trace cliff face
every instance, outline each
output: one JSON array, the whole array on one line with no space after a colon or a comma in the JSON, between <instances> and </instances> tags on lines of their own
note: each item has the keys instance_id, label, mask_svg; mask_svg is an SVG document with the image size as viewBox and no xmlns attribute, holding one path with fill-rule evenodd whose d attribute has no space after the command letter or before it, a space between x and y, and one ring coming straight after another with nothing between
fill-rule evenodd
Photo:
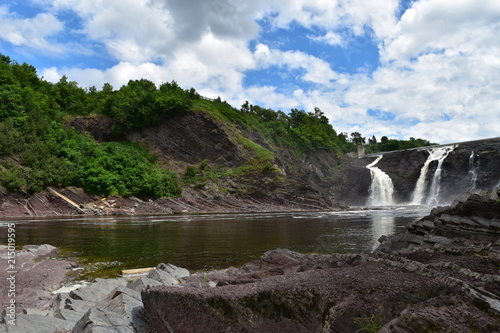
<instances>
[{"instance_id":1,"label":"cliff face","mask_svg":"<svg viewBox=\"0 0 500 333\"><path fill-rule=\"evenodd\" d=\"M428 168L426 173L423 196L430 196L433 179L437 179L436 184L438 190L438 201L431 204L438 204L449 203L466 191L478 189L488 189L500 184L500 138L491 139L460 143L444 147L434 148L435 150L444 149L449 149L440 164L439 154L435 155L437 159L432 161L428 160L433 147L399 151L385 153L376 166L384 172L391 178L394 188L394 202L399 203L411 203L417 183L427 160ZM350 205L364 205L368 200L371 181L370 171L365 167L375 160L376 156L371 155L358 159L353 159L347 169L347 182L342 191L341 201Z\"/></svg>"}]
</instances>

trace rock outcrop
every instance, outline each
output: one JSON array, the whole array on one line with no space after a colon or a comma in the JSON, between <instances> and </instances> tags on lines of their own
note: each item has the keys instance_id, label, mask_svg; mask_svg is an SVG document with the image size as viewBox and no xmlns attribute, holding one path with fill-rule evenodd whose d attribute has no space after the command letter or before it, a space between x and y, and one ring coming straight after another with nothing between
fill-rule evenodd
<instances>
[{"instance_id":1,"label":"rock outcrop","mask_svg":"<svg viewBox=\"0 0 500 333\"><path fill-rule=\"evenodd\" d=\"M209 113L198 111L194 111L163 120L156 125L136 131L130 131L120 134L120 139L138 143L148 148L158 159L160 163L177 173L180 183L188 169L195 170L200 181L195 184L184 186L181 197L152 200L148 198L104 198L86 193L75 187L53 189L81 206L76 209L49 190L30 195L23 193L10 194L0 186L0 217L50 216L87 214L98 215L167 214L185 212L195 213L220 212L332 210L339 208L336 196L340 191L343 174L341 165L348 159L319 149L315 154L299 154L281 147L269 147L260 135L243 126L236 128L225 124ZM74 118L69 124L82 134L87 132L100 142L119 139L113 134L113 120L106 116L90 116ZM275 159L262 163L256 155L264 152ZM211 175L207 170L214 171Z\"/></svg>"}]
</instances>

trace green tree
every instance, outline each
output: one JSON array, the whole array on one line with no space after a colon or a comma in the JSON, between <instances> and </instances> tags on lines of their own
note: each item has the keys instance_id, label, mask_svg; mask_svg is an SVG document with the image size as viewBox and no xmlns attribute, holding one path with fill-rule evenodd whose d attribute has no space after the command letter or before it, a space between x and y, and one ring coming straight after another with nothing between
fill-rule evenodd
<instances>
[{"instance_id":1,"label":"green tree","mask_svg":"<svg viewBox=\"0 0 500 333\"><path fill-rule=\"evenodd\" d=\"M357 145L361 145L365 144L365 139L362 135L362 134L358 132L355 132L351 133L351 141Z\"/></svg>"}]
</instances>

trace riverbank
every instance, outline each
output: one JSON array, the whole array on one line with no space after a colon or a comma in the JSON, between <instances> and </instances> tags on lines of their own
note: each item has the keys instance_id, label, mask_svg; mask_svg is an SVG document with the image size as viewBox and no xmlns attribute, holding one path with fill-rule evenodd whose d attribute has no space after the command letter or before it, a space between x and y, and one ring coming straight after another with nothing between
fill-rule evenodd
<instances>
[{"instance_id":1,"label":"riverbank","mask_svg":"<svg viewBox=\"0 0 500 333\"><path fill-rule=\"evenodd\" d=\"M297 197L290 200L282 199L278 200L222 194L215 195L207 192L184 190L182 196L152 200L144 200L134 197L124 198L116 196L106 197L91 195L76 187L69 187L58 189L49 188L33 195L7 194L0 192L0 218L39 217L93 215L97 216L120 215L143 215L189 213L229 213L252 212L278 212L332 210L337 210L346 208L340 205L332 205L316 198Z\"/></svg>"},{"instance_id":2,"label":"riverbank","mask_svg":"<svg viewBox=\"0 0 500 333\"><path fill-rule=\"evenodd\" d=\"M39 332L69 331L76 332L96 332L101 329L110 332L147 332L153 328L158 332L226 331L273 332L356 332L361 331L400 332L431 331L450 332L500 332L500 205L499 190L474 193L449 207L434 209L430 215L409 225L407 232L390 237L382 237L379 249L371 254L326 255L302 254L287 250L268 251L259 259L236 268L190 274L186 270L169 265L161 265L147 275L131 283L123 278L104 280L99 278L93 283L68 293L50 294L56 280L62 285L66 281L59 274L51 278L49 265L60 265L65 273L73 272L72 260L50 259L52 247L28 248L18 254L18 258L27 258L18 275L26 268L26 277L32 277L36 267L42 271L36 276L44 276L43 282L33 279L18 280L19 301L17 323L24 326L8 326L6 314L0 332L29 332L33 326ZM22 296L33 300L29 293L34 289L43 291L48 300L25 305ZM5 302L6 290L0 290L3 306ZM30 252L40 253L40 257L28 257Z\"/></svg>"}]
</instances>

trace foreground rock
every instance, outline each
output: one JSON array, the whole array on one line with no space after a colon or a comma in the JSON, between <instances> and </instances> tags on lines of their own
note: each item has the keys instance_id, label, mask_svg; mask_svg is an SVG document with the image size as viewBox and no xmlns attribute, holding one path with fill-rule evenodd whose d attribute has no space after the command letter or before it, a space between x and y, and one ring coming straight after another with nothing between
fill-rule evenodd
<instances>
[{"instance_id":1,"label":"foreground rock","mask_svg":"<svg viewBox=\"0 0 500 333\"><path fill-rule=\"evenodd\" d=\"M2 309L6 309L2 315L0 323L0 332L24 333L28 332L47 333L59 332L112 333L141 333L150 331L149 319L143 307L140 291L148 285L174 286L179 284L178 279L190 275L187 270L168 264L161 264L146 276L133 280L124 278L106 279L97 279L92 283L88 284L67 292L56 291L65 280L59 276L58 265L47 266L47 271L31 276L34 280L30 280L29 286L23 282L22 276L34 272L20 268L18 275L20 282L17 286L15 314L9 310L9 299L4 299L8 292L2 293ZM39 254L38 259L43 255L53 254L57 249L48 245L31 246L19 253L18 261L27 255L23 252L30 251ZM56 260L47 260L43 262L56 262ZM44 276L48 281L43 281Z\"/></svg>"},{"instance_id":2,"label":"foreground rock","mask_svg":"<svg viewBox=\"0 0 500 333\"><path fill-rule=\"evenodd\" d=\"M271 251L255 262L236 268L203 274L196 274L182 280L183 288L156 286L141 291L144 306L157 332L225 331L230 332L350 332L370 331L391 332L500 332L500 277L497 270L500 265L500 230L497 226L500 218L500 202L496 190L467 196L449 208L435 209L430 216L409 225L407 233L381 239L382 243L378 251L369 255L306 255L284 250Z\"/></svg>"},{"instance_id":3,"label":"foreground rock","mask_svg":"<svg viewBox=\"0 0 500 333\"><path fill-rule=\"evenodd\" d=\"M143 290L142 295L145 308L157 332L243 332L358 332L364 328L375 327L385 332L405 332L428 331L436 325L449 332L492 332L500 329L500 317L484 303L478 302L465 291L460 283L451 283L445 278L438 278L422 270L411 261L405 262L389 259L382 255L374 256L348 255L305 255L286 250L275 250L267 253L259 260L239 268L192 276L184 280L183 288L151 287ZM421 326L429 329L420 330Z\"/></svg>"},{"instance_id":4,"label":"foreground rock","mask_svg":"<svg viewBox=\"0 0 500 333\"><path fill-rule=\"evenodd\" d=\"M5 282L11 275L15 275L14 283L15 287L14 293L18 312L26 312L33 308L40 310L48 310L53 296L50 292L57 289L70 279L72 274L77 272L78 266L74 261L66 259L57 259L53 257L58 251L58 249L48 244L38 246L25 246L19 251L15 251L16 255L14 259L8 246L0 245L0 278L2 282L0 285L0 306L1 310L8 306L12 297L9 297L10 284ZM10 266L11 263L14 267Z\"/></svg>"}]
</instances>

